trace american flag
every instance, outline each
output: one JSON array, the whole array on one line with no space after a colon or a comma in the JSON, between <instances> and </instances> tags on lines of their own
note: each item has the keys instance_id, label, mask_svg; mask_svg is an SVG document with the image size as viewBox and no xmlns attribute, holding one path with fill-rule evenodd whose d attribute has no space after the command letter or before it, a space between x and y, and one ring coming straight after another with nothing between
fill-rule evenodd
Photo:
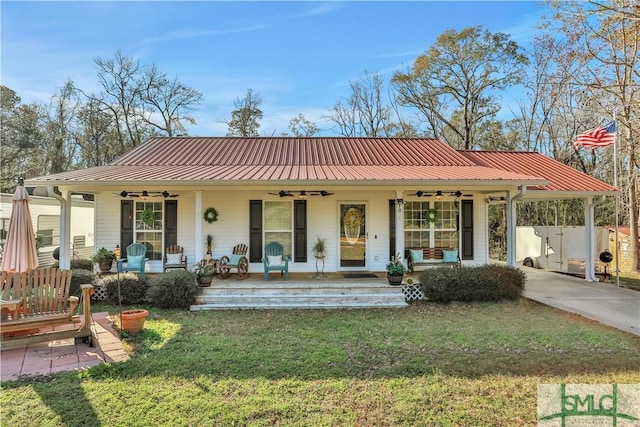
<instances>
[{"instance_id":1,"label":"american flag","mask_svg":"<svg viewBox=\"0 0 640 427\"><path fill-rule=\"evenodd\" d=\"M594 148L599 147L605 147L614 143L616 136L616 121L612 121L602 126L588 130L578 135L574 143L574 147L590 147Z\"/></svg>"}]
</instances>

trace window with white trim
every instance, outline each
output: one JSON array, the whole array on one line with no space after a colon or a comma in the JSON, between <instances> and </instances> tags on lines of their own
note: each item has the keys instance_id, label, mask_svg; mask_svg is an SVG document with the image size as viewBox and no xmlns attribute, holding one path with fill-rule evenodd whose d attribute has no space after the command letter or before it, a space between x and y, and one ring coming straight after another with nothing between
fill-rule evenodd
<instances>
[{"instance_id":1,"label":"window with white trim","mask_svg":"<svg viewBox=\"0 0 640 427\"><path fill-rule=\"evenodd\" d=\"M277 242L283 245L283 255L286 257L291 257L292 253L293 229L293 205L291 201L265 201L263 214L264 222L264 245L273 242Z\"/></svg>"},{"instance_id":2,"label":"window with white trim","mask_svg":"<svg viewBox=\"0 0 640 427\"><path fill-rule=\"evenodd\" d=\"M405 247L412 248L417 248L421 247L425 248L432 247L459 248L459 236L456 223L459 210L454 201L406 201L404 205L404 233ZM433 218L429 219L429 211L434 208L437 213Z\"/></svg>"},{"instance_id":3,"label":"window with white trim","mask_svg":"<svg viewBox=\"0 0 640 427\"><path fill-rule=\"evenodd\" d=\"M135 224L134 241L137 243L144 243L147 247L146 257L150 260L161 260L163 248L163 202L154 202L145 200L145 201L135 201Z\"/></svg>"}]
</instances>

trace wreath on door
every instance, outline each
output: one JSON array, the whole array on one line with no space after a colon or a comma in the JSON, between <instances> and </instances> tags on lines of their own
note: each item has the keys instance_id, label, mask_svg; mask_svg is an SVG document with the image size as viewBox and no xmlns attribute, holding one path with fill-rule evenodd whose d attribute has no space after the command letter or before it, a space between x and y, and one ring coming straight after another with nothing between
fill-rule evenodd
<instances>
[{"instance_id":1,"label":"wreath on door","mask_svg":"<svg viewBox=\"0 0 640 427\"><path fill-rule=\"evenodd\" d=\"M218 215L219 215L216 209L212 207L210 207L205 211L203 216L205 221L206 221L210 224L218 220Z\"/></svg>"},{"instance_id":2,"label":"wreath on door","mask_svg":"<svg viewBox=\"0 0 640 427\"><path fill-rule=\"evenodd\" d=\"M430 209L426 211L426 217L429 223L433 223L437 222L440 216L439 211L435 209Z\"/></svg>"}]
</instances>

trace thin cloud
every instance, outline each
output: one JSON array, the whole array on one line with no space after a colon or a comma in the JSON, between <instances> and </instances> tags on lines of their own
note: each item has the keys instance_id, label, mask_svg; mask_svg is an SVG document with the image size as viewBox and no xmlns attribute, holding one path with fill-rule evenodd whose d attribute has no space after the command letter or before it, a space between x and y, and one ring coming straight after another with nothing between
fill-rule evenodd
<instances>
[{"instance_id":1,"label":"thin cloud","mask_svg":"<svg viewBox=\"0 0 640 427\"><path fill-rule=\"evenodd\" d=\"M230 29L208 30L195 30L191 29L179 30L165 33L158 36L146 39L141 42L141 44L149 44L172 41L205 37L210 36L245 33L258 31L267 27L264 25L259 24L257 25Z\"/></svg>"},{"instance_id":2,"label":"thin cloud","mask_svg":"<svg viewBox=\"0 0 640 427\"><path fill-rule=\"evenodd\" d=\"M322 3L299 14L294 15L296 18L313 16L322 15L335 12L345 7L344 3L336 2L328 2L326 3Z\"/></svg>"}]
</instances>

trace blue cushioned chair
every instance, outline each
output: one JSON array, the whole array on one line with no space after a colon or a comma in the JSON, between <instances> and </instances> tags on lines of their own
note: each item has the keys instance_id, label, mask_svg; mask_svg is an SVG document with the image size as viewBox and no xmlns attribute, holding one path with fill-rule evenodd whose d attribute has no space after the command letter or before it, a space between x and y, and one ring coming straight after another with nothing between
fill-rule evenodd
<instances>
[{"instance_id":1,"label":"blue cushioned chair","mask_svg":"<svg viewBox=\"0 0 640 427\"><path fill-rule=\"evenodd\" d=\"M263 259L262 259L264 267L264 280L268 280L270 270L271 271L280 271L282 276L284 273L285 280L288 280L288 266L289 258L283 256L283 245L276 242L272 242L266 245Z\"/></svg>"},{"instance_id":2,"label":"blue cushioned chair","mask_svg":"<svg viewBox=\"0 0 640 427\"><path fill-rule=\"evenodd\" d=\"M130 271L144 273L145 271L145 265L147 258L145 258L147 249L146 245L139 243L133 243L126 248L126 258L119 259L117 264L118 272L125 272Z\"/></svg>"}]
</instances>

